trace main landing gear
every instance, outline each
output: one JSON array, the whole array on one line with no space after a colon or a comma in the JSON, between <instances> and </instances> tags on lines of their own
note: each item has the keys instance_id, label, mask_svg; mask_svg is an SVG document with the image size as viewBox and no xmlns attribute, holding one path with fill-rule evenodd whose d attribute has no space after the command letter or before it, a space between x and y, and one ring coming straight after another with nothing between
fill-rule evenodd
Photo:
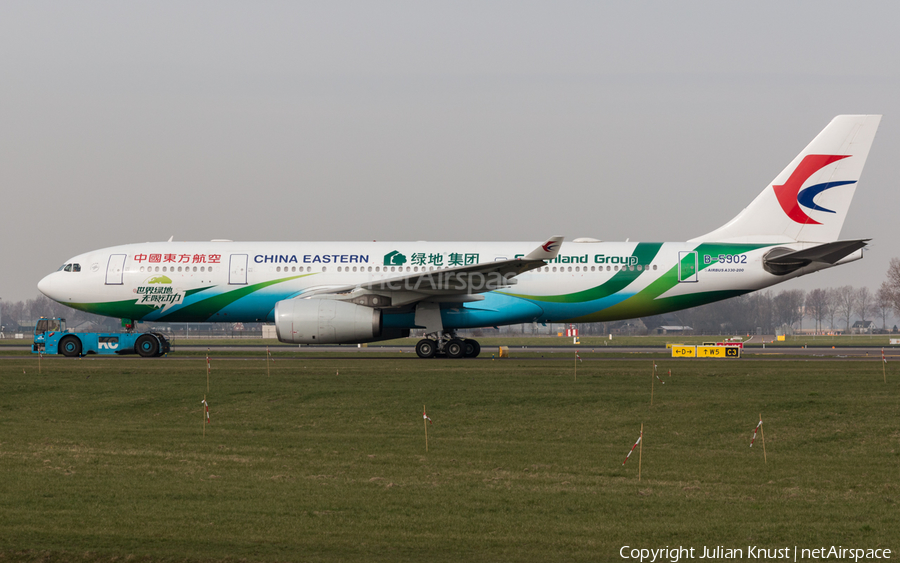
<instances>
[{"instance_id":1,"label":"main landing gear","mask_svg":"<svg viewBox=\"0 0 900 563\"><path fill-rule=\"evenodd\" d=\"M417 343L416 348L417 355L421 358L443 357L454 358L473 358L479 356L481 349L480 345L476 340L459 338L454 334L446 334L446 333L437 338L425 338Z\"/></svg>"}]
</instances>

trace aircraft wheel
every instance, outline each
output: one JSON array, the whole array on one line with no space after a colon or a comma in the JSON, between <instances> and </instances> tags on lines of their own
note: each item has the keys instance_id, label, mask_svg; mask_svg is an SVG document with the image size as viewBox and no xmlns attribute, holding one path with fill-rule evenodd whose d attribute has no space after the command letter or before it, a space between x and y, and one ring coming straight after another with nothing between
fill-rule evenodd
<instances>
[{"instance_id":1,"label":"aircraft wheel","mask_svg":"<svg viewBox=\"0 0 900 563\"><path fill-rule=\"evenodd\" d=\"M82 344L79 338L75 336L65 336L60 342L58 347L59 353L60 353L67 357L76 357L80 355L82 351Z\"/></svg>"},{"instance_id":2,"label":"aircraft wheel","mask_svg":"<svg viewBox=\"0 0 900 563\"><path fill-rule=\"evenodd\" d=\"M458 339L452 339L443 347L448 357L454 359L464 357L466 348L465 344L462 340Z\"/></svg>"},{"instance_id":3,"label":"aircraft wheel","mask_svg":"<svg viewBox=\"0 0 900 563\"><path fill-rule=\"evenodd\" d=\"M465 351L465 357L470 358L477 357L480 353L481 349L480 345L476 340L472 339L464 339Z\"/></svg>"},{"instance_id":4,"label":"aircraft wheel","mask_svg":"<svg viewBox=\"0 0 900 563\"><path fill-rule=\"evenodd\" d=\"M159 351L159 342L155 337L149 334L145 334L140 336L135 343L135 349L138 354L143 357L152 357L157 355Z\"/></svg>"},{"instance_id":5,"label":"aircraft wheel","mask_svg":"<svg viewBox=\"0 0 900 563\"><path fill-rule=\"evenodd\" d=\"M416 351L417 355L421 358L433 358L437 350L436 341L426 338L418 342L416 346Z\"/></svg>"}]
</instances>

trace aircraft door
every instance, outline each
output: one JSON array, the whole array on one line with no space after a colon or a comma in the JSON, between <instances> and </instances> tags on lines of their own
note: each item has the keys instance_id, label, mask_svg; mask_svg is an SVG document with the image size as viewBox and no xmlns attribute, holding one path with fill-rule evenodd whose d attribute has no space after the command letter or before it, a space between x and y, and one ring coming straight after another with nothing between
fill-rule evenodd
<instances>
[{"instance_id":1,"label":"aircraft door","mask_svg":"<svg viewBox=\"0 0 900 563\"><path fill-rule=\"evenodd\" d=\"M247 285L247 276L248 254L231 254L229 262L229 285Z\"/></svg>"},{"instance_id":2,"label":"aircraft door","mask_svg":"<svg viewBox=\"0 0 900 563\"><path fill-rule=\"evenodd\" d=\"M124 265L127 255L125 254L114 254L109 257L105 283L107 285L123 285Z\"/></svg>"},{"instance_id":3,"label":"aircraft door","mask_svg":"<svg viewBox=\"0 0 900 563\"><path fill-rule=\"evenodd\" d=\"M686 283L697 282L698 262L698 255L696 251L679 251L678 274L678 279L679 283Z\"/></svg>"}]
</instances>

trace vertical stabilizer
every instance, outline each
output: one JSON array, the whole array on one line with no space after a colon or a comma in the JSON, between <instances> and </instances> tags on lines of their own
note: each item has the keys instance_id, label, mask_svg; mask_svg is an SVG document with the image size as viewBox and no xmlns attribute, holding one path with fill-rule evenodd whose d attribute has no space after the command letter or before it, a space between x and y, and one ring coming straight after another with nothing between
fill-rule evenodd
<instances>
[{"instance_id":1,"label":"vertical stabilizer","mask_svg":"<svg viewBox=\"0 0 900 563\"><path fill-rule=\"evenodd\" d=\"M727 224L707 234L691 240L699 242L769 242L773 243L804 242L831 242L838 238L880 121L881 115L842 115L834 118L826 127L746 208Z\"/></svg>"}]
</instances>

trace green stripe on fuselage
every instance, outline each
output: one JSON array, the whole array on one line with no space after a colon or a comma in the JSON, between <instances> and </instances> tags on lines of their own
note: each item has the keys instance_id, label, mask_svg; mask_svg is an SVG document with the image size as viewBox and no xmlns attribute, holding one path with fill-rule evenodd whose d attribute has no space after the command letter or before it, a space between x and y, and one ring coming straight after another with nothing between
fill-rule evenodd
<instances>
[{"instance_id":1,"label":"green stripe on fuselage","mask_svg":"<svg viewBox=\"0 0 900 563\"><path fill-rule=\"evenodd\" d=\"M555 296L536 296L506 293L508 295L541 302L572 303L578 303L596 300L615 294L629 285L645 272L647 267L657 255L663 243L638 243L632 255L637 258L637 264L644 267L640 270L624 267L604 283L596 287L573 293Z\"/></svg>"},{"instance_id":2,"label":"green stripe on fuselage","mask_svg":"<svg viewBox=\"0 0 900 563\"><path fill-rule=\"evenodd\" d=\"M162 315L157 321L162 322L190 322L195 321L199 318L208 319L225 307L244 297L269 286L309 276L314 274L310 273L301 275L278 279L246 286L213 296L182 307L167 314Z\"/></svg>"},{"instance_id":3,"label":"green stripe on fuselage","mask_svg":"<svg viewBox=\"0 0 900 563\"><path fill-rule=\"evenodd\" d=\"M164 314L159 318L153 320L161 322L196 322L202 319L207 319L226 306L245 296L272 285L316 274L310 273L260 283L243 287L207 298L185 306L168 314ZM104 316L135 319L142 319L148 315L159 310L159 306L153 305L139 305L135 299L121 301L97 303L63 303L70 307L87 312ZM185 297L216 287L215 285L185 291Z\"/></svg>"},{"instance_id":4,"label":"green stripe on fuselage","mask_svg":"<svg viewBox=\"0 0 900 563\"><path fill-rule=\"evenodd\" d=\"M755 290L743 288L730 290L700 291L688 294L659 299L660 295L679 285L677 264L669 270L663 273L644 289L621 302L608 308L569 321L572 322L586 322L619 320L659 314L680 309L697 306L748 293ZM749 244L703 243L694 248L698 256L698 271L718 263L717 258L706 264L704 260L704 256L713 256L743 254L757 249L776 245L770 244Z\"/></svg>"},{"instance_id":5,"label":"green stripe on fuselage","mask_svg":"<svg viewBox=\"0 0 900 563\"><path fill-rule=\"evenodd\" d=\"M132 319L141 319L145 316L157 310L159 307L152 305L138 305L136 299L122 301L98 303L77 303L65 302L64 304L69 307L90 313L110 317L114 317Z\"/></svg>"},{"instance_id":6,"label":"green stripe on fuselage","mask_svg":"<svg viewBox=\"0 0 900 563\"><path fill-rule=\"evenodd\" d=\"M205 287L199 288L187 290L185 292L185 297L188 297L196 293L197 293L201 292L216 286L209 286Z\"/></svg>"}]
</instances>

